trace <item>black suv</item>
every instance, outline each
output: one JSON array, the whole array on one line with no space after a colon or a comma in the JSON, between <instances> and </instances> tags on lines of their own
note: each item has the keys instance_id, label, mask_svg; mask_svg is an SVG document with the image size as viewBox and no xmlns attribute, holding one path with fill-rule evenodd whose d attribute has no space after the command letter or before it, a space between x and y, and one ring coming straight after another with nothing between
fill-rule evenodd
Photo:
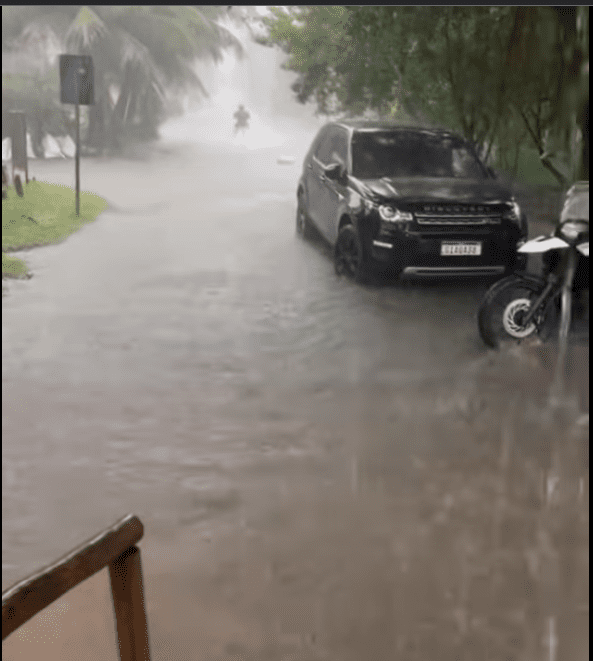
<instances>
[{"instance_id":1,"label":"black suv","mask_svg":"<svg viewBox=\"0 0 593 661\"><path fill-rule=\"evenodd\" d=\"M336 270L361 282L374 271L394 276L447 276L470 275L491 276L510 272L516 265L516 243L527 236L527 222L508 188L497 182L492 171L483 164L466 140L448 131L399 126L380 122L340 121L327 124L319 131L306 157L298 186L297 233L307 237L313 225L334 248Z\"/></svg>"}]
</instances>

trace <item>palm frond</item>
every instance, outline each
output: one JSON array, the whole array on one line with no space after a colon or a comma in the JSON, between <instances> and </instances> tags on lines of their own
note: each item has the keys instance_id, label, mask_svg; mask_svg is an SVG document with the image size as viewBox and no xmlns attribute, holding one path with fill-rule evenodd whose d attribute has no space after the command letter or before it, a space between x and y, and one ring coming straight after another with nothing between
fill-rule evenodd
<instances>
[{"instance_id":1,"label":"palm frond","mask_svg":"<svg viewBox=\"0 0 593 661\"><path fill-rule=\"evenodd\" d=\"M163 74L153 58L147 46L131 35L127 33L120 32L121 38L121 59L122 67L131 66L135 67L142 72L142 74L147 83L156 85L163 94L166 87L166 83Z\"/></svg>"},{"instance_id":2,"label":"palm frond","mask_svg":"<svg viewBox=\"0 0 593 661\"><path fill-rule=\"evenodd\" d=\"M66 35L66 43L68 47L80 52L89 51L98 41L106 36L108 32L107 26L95 12L89 6L81 6Z\"/></svg>"},{"instance_id":3,"label":"palm frond","mask_svg":"<svg viewBox=\"0 0 593 661\"><path fill-rule=\"evenodd\" d=\"M32 21L24 28L20 41L22 45L26 47L29 43L34 44L38 38L52 34L60 43L64 43L65 36L72 22L73 18L72 12L56 10L57 11L47 11L37 18Z\"/></svg>"},{"instance_id":4,"label":"palm frond","mask_svg":"<svg viewBox=\"0 0 593 661\"><path fill-rule=\"evenodd\" d=\"M224 16L224 12L220 11L216 12L206 10L211 10L215 8L188 6L183 7L175 7L175 17L178 22L186 26L193 36L198 46L198 56L209 50L212 57L217 60L222 58L222 50L231 49L239 57L243 57L245 52L240 40L229 30L219 23L219 19Z\"/></svg>"},{"instance_id":5,"label":"palm frond","mask_svg":"<svg viewBox=\"0 0 593 661\"><path fill-rule=\"evenodd\" d=\"M21 35L25 27L38 16L42 8L38 6L16 5L2 5L2 51L9 50L15 47L15 43Z\"/></svg>"},{"instance_id":6,"label":"palm frond","mask_svg":"<svg viewBox=\"0 0 593 661\"><path fill-rule=\"evenodd\" d=\"M53 41L63 47L65 42L65 36L76 14L76 7L62 7L58 9L43 7L36 7L37 13L31 16L19 29L18 35L12 37L7 42L3 41L3 46L8 50L12 48L22 51L31 50L39 50L49 41ZM3 20L4 12L9 8L3 7ZM3 24L3 32L5 27Z\"/></svg>"}]
</instances>

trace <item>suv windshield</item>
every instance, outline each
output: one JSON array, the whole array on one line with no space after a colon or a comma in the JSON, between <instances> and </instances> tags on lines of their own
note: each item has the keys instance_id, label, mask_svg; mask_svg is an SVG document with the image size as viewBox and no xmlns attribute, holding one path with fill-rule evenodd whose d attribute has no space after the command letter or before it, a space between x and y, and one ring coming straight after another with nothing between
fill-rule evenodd
<instances>
[{"instance_id":1,"label":"suv windshield","mask_svg":"<svg viewBox=\"0 0 593 661\"><path fill-rule=\"evenodd\" d=\"M353 176L363 179L373 179L385 177L432 177L467 178L471 179L486 178L487 172L470 148L459 138L431 133L404 131L399 131L376 131L355 133L352 142L352 154Z\"/></svg>"}]
</instances>

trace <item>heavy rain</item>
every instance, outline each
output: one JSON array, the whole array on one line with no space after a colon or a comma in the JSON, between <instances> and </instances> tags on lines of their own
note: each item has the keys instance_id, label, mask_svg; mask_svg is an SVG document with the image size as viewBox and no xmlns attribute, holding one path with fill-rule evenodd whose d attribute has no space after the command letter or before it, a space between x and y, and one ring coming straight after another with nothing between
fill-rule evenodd
<instances>
[{"instance_id":1,"label":"heavy rain","mask_svg":"<svg viewBox=\"0 0 593 661\"><path fill-rule=\"evenodd\" d=\"M199 84L178 90L154 137L131 140L135 124L123 124L117 149L91 147L91 106L82 108L81 188L106 201L103 212L63 240L11 247L3 195L2 585L4 591L132 512L145 525L140 547L150 658L154 661L449 661L579 661L588 657L588 315L571 330L561 407L551 408L548 395L557 373L557 340L490 350L479 337L476 315L491 278L358 283L335 272L332 247L318 235L305 242L295 232L298 185L304 158L321 126L345 114L340 108L320 113L314 95L301 104L296 98L299 70L283 68L288 52L257 42L262 18L283 15L263 7L222 7L206 19L225 31L215 62L202 53L191 64ZM40 28L43 6L11 15L3 29L3 167L8 175L6 204L16 200L11 144L4 114L20 109L28 120L26 201L41 183L75 188L72 123L39 132L32 107L13 102L11 83L45 57L59 108L58 54L73 52L58 19ZM106 568L56 600L3 641L3 659L117 660L118 636ZM529 223L529 237L550 233L558 218L564 191L538 160L540 183L503 170ZM103 34L110 8L71 7L70 21L90 20L89 34ZM5 278L5 256L24 261L26 277ZM95 104L112 89L100 88L102 60L95 58ZM236 131L234 115L242 105L250 115L245 131ZM30 211L36 227L50 214ZM110 17L121 29L126 8ZM159 85L173 84L162 71Z\"/></svg>"}]
</instances>

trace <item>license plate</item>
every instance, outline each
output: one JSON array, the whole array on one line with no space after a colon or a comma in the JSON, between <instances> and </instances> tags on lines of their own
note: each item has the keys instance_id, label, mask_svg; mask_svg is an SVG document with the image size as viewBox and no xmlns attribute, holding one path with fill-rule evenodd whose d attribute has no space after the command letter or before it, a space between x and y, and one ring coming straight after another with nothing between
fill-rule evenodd
<instances>
[{"instance_id":1,"label":"license plate","mask_svg":"<svg viewBox=\"0 0 593 661\"><path fill-rule=\"evenodd\" d=\"M482 242L448 242L450 243L441 242L441 256L480 256L481 254Z\"/></svg>"}]
</instances>

